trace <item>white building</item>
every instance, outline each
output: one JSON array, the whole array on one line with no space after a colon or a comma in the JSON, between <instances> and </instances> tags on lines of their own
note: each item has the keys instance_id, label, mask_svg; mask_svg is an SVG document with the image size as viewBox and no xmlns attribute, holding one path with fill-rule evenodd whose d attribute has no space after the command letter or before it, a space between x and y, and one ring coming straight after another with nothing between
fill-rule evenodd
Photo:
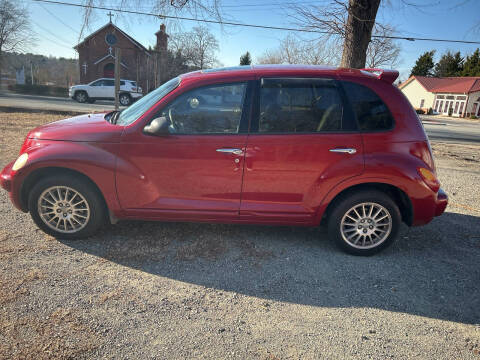
<instances>
[{"instance_id":1,"label":"white building","mask_svg":"<svg viewBox=\"0 0 480 360\"><path fill-rule=\"evenodd\" d=\"M430 107L434 111L441 114L459 117L468 117L471 115L480 116L480 77L453 77L441 78L418 76L411 76L408 80L399 85L399 89L403 92L415 109L421 109L427 112Z\"/></svg>"}]
</instances>

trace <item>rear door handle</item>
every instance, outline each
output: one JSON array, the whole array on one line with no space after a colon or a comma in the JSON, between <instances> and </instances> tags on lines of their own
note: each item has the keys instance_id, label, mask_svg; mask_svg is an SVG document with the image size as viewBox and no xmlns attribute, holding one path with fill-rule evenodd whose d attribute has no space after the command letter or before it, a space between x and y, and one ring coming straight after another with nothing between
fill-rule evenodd
<instances>
[{"instance_id":1,"label":"rear door handle","mask_svg":"<svg viewBox=\"0 0 480 360\"><path fill-rule=\"evenodd\" d=\"M243 151L242 149L234 148L219 148L221 149L216 149L217 152L226 153L230 153L236 155L243 155Z\"/></svg>"},{"instance_id":2,"label":"rear door handle","mask_svg":"<svg viewBox=\"0 0 480 360\"><path fill-rule=\"evenodd\" d=\"M354 148L336 148L328 150L331 152L340 153L355 154L357 150Z\"/></svg>"}]
</instances>

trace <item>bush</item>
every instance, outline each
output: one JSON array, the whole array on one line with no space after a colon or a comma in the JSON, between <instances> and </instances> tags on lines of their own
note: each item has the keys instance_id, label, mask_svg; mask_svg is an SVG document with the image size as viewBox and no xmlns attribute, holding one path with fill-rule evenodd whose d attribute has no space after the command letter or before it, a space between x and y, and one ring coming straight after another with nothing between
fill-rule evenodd
<instances>
[{"instance_id":1,"label":"bush","mask_svg":"<svg viewBox=\"0 0 480 360\"><path fill-rule=\"evenodd\" d=\"M471 114L470 117L470 119L478 119L476 118L478 117L473 114Z\"/></svg>"},{"instance_id":2,"label":"bush","mask_svg":"<svg viewBox=\"0 0 480 360\"><path fill-rule=\"evenodd\" d=\"M34 85L28 84L22 85L16 84L12 84L8 86L9 90L13 92L24 94L42 95L53 96L68 97L68 89L64 87L44 85Z\"/></svg>"},{"instance_id":3,"label":"bush","mask_svg":"<svg viewBox=\"0 0 480 360\"><path fill-rule=\"evenodd\" d=\"M431 108L429 108L427 114L429 115L433 115L433 109Z\"/></svg>"},{"instance_id":4,"label":"bush","mask_svg":"<svg viewBox=\"0 0 480 360\"><path fill-rule=\"evenodd\" d=\"M425 114L425 111L421 109L417 109L415 110L417 114Z\"/></svg>"},{"instance_id":5,"label":"bush","mask_svg":"<svg viewBox=\"0 0 480 360\"><path fill-rule=\"evenodd\" d=\"M453 110L453 109L451 106L448 111L448 116L452 116Z\"/></svg>"}]
</instances>

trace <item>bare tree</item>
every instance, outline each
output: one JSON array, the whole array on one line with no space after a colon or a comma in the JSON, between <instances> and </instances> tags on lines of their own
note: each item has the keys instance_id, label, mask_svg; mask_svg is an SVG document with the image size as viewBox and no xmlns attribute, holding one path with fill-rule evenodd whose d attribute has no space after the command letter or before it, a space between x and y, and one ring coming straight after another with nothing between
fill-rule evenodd
<instances>
[{"instance_id":1,"label":"bare tree","mask_svg":"<svg viewBox=\"0 0 480 360\"><path fill-rule=\"evenodd\" d=\"M384 26L377 23L375 26L375 34L386 36L386 38L380 38L376 37L372 38L367 49L366 60L366 65L370 68L389 67L393 68L398 65L400 58L400 48L394 40L388 37L394 33L393 27L389 26Z\"/></svg>"},{"instance_id":2,"label":"bare tree","mask_svg":"<svg viewBox=\"0 0 480 360\"><path fill-rule=\"evenodd\" d=\"M199 19L212 19L222 21L224 17L221 5L221 0L119 0L115 6L119 10L128 10L132 8L140 8L144 11L158 14L161 20L161 15L172 16L188 16ZM103 0L83 0L84 8L82 26L79 36L79 43L82 38L86 30L90 28L90 21L94 18L95 12L94 6L100 6L105 5Z\"/></svg>"},{"instance_id":3,"label":"bare tree","mask_svg":"<svg viewBox=\"0 0 480 360\"><path fill-rule=\"evenodd\" d=\"M219 47L217 39L210 33L209 29L203 26L193 27L192 32L187 32L175 34L170 37L170 44L171 50L175 53L180 52L183 57L187 59L188 65L201 69L213 67L219 63L216 57L216 52L218 51Z\"/></svg>"},{"instance_id":4,"label":"bare tree","mask_svg":"<svg viewBox=\"0 0 480 360\"><path fill-rule=\"evenodd\" d=\"M9 0L0 0L0 75L2 66L4 52L20 52L25 50L33 42L33 32L31 31L27 9L21 6L18 2Z\"/></svg>"},{"instance_id":5,"label":"bare tree","mask_svg":"<svg viewBox=\"0 0 480 360\"><path fill-rule=\"evenodd\" d=\"M367 49L371 40L372 31L374 28L377 13L381 0L331 0L330 5L315 6L295 5L292 8L296 15L294 15L297 21L303 28L311 30L316 30L324 33L324 38L334 39L343 42L343 49L341 63L341 67L362 68L365 66L367 55Z\"/></svg>"},{"instance_id":6,"label":"bare tree","mask_svg":"<svg viewBox=\"0 0 480 360\"><path fill-rule=\"evenodd\" d=\"M327 65L332 65L337 64L339 59L336 56L335 52L327 42L317 41L308 41L292 35L289 35L281 40L279 46L274 49L270 49L264 52L264 54L257 59L258 63L263 64L305 64L316 65L320 64Z\"/></svg>"}]
</instances>

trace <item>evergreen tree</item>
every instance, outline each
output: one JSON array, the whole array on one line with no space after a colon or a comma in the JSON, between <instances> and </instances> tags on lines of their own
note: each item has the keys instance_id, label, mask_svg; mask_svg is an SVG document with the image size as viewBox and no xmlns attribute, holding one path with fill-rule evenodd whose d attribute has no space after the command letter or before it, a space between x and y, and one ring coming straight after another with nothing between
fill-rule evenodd
<instances>
[{"instance_id":1,"label":"evergreen tree","mask_svg":"<svg viewBox=\"0 0 480 360\"><path fill-rule=\"evenodd\" d=\"M433 58L435 51L436 50L431 50L433 51L426 52L419 57L416 62L415 66L412 68L410 76L414 75L419 76L432 76L433 74L434 65Z\"/></svg>"},{"instance_id":2,"label":"evergreen tree","mask_svg":"<svg viewBox=\"0 0 480 360\"><path fill-rule=\"evenodd\" d=\"M478 49L471 55L466 57L466 58L461 75L464 76L480 76L480 49L476 48Z\"/></svg>"},{"instance_id":3,"label":"evergreen tree","mask_svg":"<svg viewBox=\"0 0 480 360\"><path fill-rule=\"evenodd\" d=\"M252 61L250 53L248 51L240 57L240 65L251 65Z\"/></svg>"},{"instance_id":4,"label":"evergreen tree","mask_svg":"<svg viewBox=\"0 0 480 360\"><path fill-rule=\"evenodd\" d=\"M437 77L449 77L460 76L463 69L463 62L464 60L460 54L460 52L453 54L449 51L443 55L439 61L435 66L435 70L434 75Z\"/></svg>"}]
</instances>

